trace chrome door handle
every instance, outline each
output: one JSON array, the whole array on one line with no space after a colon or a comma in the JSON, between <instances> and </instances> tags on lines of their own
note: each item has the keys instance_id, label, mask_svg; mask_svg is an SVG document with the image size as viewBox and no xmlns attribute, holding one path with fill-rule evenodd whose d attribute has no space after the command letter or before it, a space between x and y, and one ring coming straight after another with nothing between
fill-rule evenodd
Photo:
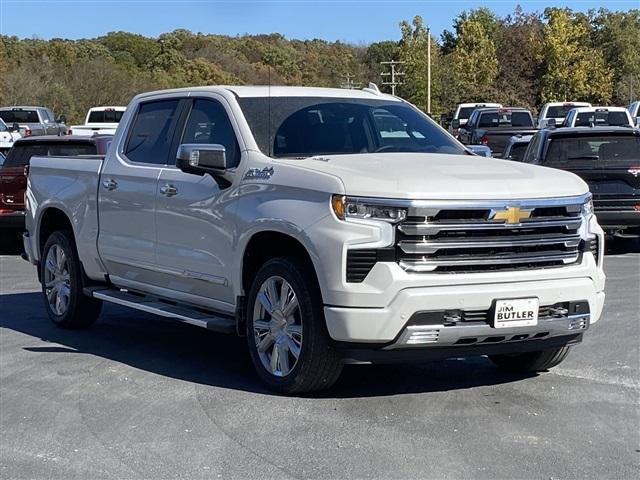
<instances>
[{"instance_id":1,"label":"chrome door handle","mask_svg":"<svg viewBox=\"0 0 640 480\"><path fill-rule=\"evenodd\" d=\"M160 193L168 197L175 196L178 192L175 186L168 184L166 184L160 187Z\"/></svg>"},{"instance_id":2,"label":"chrome door handle","mask_svg":"<svg viewBox=\"0 0 640 480\"><path fill-rule=\"evenodd\" d=\"M103 187L107 190L111 191L116 189L118 185L116 181L112 179L107 179L102 182Z\"/></svg>"}]
</instances>

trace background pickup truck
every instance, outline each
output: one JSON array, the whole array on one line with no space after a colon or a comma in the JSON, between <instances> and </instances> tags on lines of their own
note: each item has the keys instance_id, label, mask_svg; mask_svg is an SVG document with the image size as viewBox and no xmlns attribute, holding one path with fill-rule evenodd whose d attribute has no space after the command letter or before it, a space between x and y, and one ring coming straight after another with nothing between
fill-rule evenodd
<instances>
[{"instance_id":1,"label":"background pickup truck","mask_svg":"<svg viewBox=\"0 0 640 480\"><path fill-rule=\"evenodd\" d=\"M17 106L12 107L0 107L0 118L9 126L17 125L19 129L19 133L24 137L32 135L36 136L41 135L55 135L57 136L66 134L67 130L64 115L56 119L52 111L45 107Z\"/></svg>"},{"instance_id":2,"label":"background pickup truck","mask_svg":"<svg viewBox=\"0 0 640 480\"><path fill-rule=\"evenodd\" d=\"M31 157L36 155L41 157L52 156L56 157L82 155L104 155L112 136L102 136L89 138L68 136L58 137L43 136L39 137L30 136L16 141L9 152L3 165L0 165L0 229L1 243L6 246L17 240L17 233L21 235L25 227L24 217L25 211L24 199L27 183L27 170Z\"/></svg>"},{"instance_id":3,"label":"background pickup truck","mask_svg":"<svg viewBox=\"0 0 640 480\"><path fill-rule=\"evenodd\" d=\"M466 125L460 127L458 135L460 140L463 144L480 144L487 145L491 150L494 157L500 157L510 138L515 135L528 135L538 132L534 125L533 118L529 110L522 108L482 108L474 110Z\"/></svg>"},{"instance_id":4,"label":"background pickup truck","mask_svg":"<svg viewBox=\"0 0 640 480\"><path fill-rule=\"evenodd\" d=\"M69 134L80 136L90 136L104 134L113 135L127 107L117 106L107 106L105 107L94 107L88 110L84 125L76 125L69 127Z\"/></svg>"},{"instance_id":5,"label":"background pickup truck","mask_svg":"<svg viewBox=\"0 0 640 480\"><path fill-rule=\"evenodd\" d=\"M531 163L570 171L580 176L587 182L592 193L595 213L601 226L608 234L619 237L640 237L640 131L624 127L610 127L544 129L534 136L525 154L523 161Z\"/></svg>"},{"instance_id":6,"label":"background pickup truck","mask_svg":"<svg viewBox=\"0 0 640 480\"><path fill-rule=\"evenodd\" d=\"M416 361L454 356L487 355L501 368L520 371L541 371L559 364L601 313L604 300L602 261L603 234L592 213L588 185L570 172L475 156L420 110L371 86L363 91L296 87L200 87L148 93L135 97L127 109L105 158L33 158L28 178L25 254L38 267L47 313L55 324L72 329L85 326L97 319L103 302L111 302L216 331L244 335L258 376L271 388L288 394L327 388L336 381L344 363Z\"/></svg>"}]
</instances>

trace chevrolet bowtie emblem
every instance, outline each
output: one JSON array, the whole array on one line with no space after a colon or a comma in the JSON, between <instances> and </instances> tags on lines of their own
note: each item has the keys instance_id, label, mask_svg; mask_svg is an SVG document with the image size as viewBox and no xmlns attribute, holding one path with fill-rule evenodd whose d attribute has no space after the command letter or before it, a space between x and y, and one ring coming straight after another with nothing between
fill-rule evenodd
<instances>
[{"instance_id":1,"label":"chevrolet bowtie emblem","mask_svg":"<svg viewBox=\"0 0 640 480\"><path fill-rule=\"evenodd\" d=\"M504 220L508 224L517 224L521 222L521 221L530 217L532 210L524 210L519 207L509 207L504 210L495 211L492 219L497 220Z\"/></svg>"}]
</instances>

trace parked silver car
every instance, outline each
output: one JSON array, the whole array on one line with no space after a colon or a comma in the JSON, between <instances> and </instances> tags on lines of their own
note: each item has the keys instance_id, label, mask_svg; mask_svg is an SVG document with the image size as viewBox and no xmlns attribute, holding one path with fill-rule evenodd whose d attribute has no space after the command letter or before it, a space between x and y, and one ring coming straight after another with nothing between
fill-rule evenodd
<instances>
[{"instance_id":1,"label":"parked silver car","mask_svg":"<svg viewBox=\"0 0 640 480\"><path fill-rule=\"evenodd\" d=\"M33 135L65 135L67 131L65 123L65 117L61 116L56 119L53 113L49 108L33 106L11 106L7 107L0 107L0 117L8 126L13 128L17 125L19 132L23 137Z\"/></svg>"}]
</instances>

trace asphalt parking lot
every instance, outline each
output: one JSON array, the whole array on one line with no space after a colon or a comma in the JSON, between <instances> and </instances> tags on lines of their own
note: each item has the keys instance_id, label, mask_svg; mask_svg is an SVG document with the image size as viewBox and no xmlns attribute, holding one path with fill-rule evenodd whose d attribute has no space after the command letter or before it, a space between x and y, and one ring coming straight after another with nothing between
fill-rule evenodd
<instances>
[{"instance_id":1,"label":"asphalt parking lot","mask_svg":"<svg viewBox=\"0 0 640 480\"><path fill-rule=\"evenodd\" d=\"M449 360L418 366L349 366L334 389L314 397L290 398L273 395L263 389L251 367L244 341L207 332L190 326L159 321L145 314L106 304L100 321L88 331L57 330L46 317L33 268L16 256L0 256L0 478L192 478L635 478L640 468L640 253L606 256L607 298L604 316L561 366L539 376L516 376L498 372L486 358Z\"/></svg>"}]
</instances>

